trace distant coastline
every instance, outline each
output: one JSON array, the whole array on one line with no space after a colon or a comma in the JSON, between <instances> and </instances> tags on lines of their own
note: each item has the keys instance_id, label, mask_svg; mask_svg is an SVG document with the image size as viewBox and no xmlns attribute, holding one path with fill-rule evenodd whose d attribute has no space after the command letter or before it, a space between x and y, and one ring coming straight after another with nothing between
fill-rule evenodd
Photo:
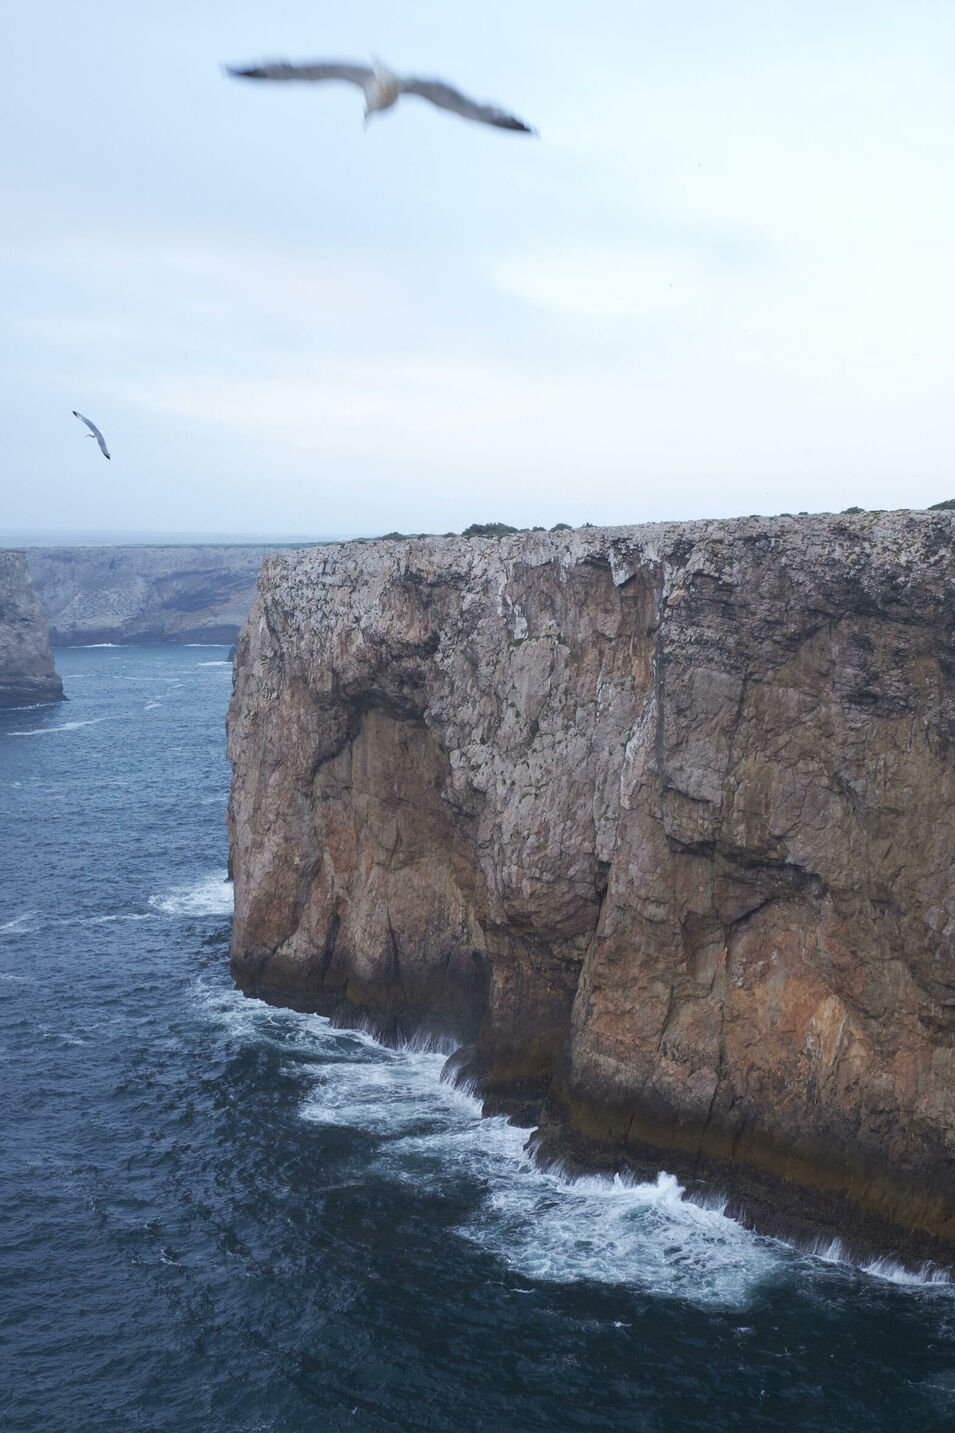
<instances>
[{"instance_id":1,"label":"distant coastline","mask_svg":"<svg viewBox=\"0 0 955 1433\"><path fill-rule=\"evenodd\" d=\"M352 539L356 534L235 533L204 531L180 532L169 531L121 530L10 529L0 531L0 548L75 547L144 547L267 546L271 548L307 546Z\"/></svg>"},{"instance_id":2,"label":"distant coastline","mask_svg":"<svg viewBox=\"0 0 955 1433\"><path fill-rule=\"evenodd\" d=\"M39 545L21 549L37 596L49 621L51 645L58 648L96 644L233 642L252 601L258 570L264 555L282 550L278 544L150 544Z\"/></svg>"}]
</instances>

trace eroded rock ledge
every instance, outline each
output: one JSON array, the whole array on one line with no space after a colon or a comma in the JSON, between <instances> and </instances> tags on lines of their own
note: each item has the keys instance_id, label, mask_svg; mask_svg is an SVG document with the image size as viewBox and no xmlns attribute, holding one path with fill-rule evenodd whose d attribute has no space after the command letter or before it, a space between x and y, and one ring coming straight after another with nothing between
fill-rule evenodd
<instances>
[{"instance_id":1,"label":"eroded rock ledge","mask_svg":"<svg viewBox=\"0 0 955 1433\"><path fill-rule=\"evenodd\" d=\"M239 644L229 725L231 850L236 887L233 972L245 991L299 1007L451 1028L474 1047L463 1059L491 1099L539 1116L548 1146L719 1181L767 1222L774 1211L906 1234L909 1249L955 1250L955 524L950 514L901 514L699 522L478 540L448 539L342 544L268 558Z\"/></svg>"},{"instance_id":2,"label":"eroded rock ledge","mask_svg":"<svg viewBox=\"0 0 955 1433\"><path fill-rule=\"evenodd\" d=\"M0 553L0 708L64 700L62 681L56 672L50 645L49 623L31 585L25 554L20 550L2 549Z\"/></svg>"}]
</instances>

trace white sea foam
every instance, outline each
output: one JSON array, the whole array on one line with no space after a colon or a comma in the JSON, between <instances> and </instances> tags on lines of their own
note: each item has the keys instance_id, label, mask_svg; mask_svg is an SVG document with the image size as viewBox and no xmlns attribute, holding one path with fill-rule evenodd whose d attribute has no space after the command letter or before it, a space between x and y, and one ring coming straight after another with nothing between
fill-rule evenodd
<instances>
[{"instance_id":1,"label":"white sea foam","mask_svg":"<svg viewBox=\"0 0 955 1433\"><path fill-rule=\"evenodd\" d=\"M12 731L9 735L20 737L34 736L74 730L91 725L97 724L105 720L105 717L69 722L53 727L39 727L35 729L26 731Z\"/></svg>"},{"instance_id":2,"label":"white sea foam","mask_svg":"<svg viewBox=\"0 0 955 1433\"><path fill-rule=\"evenodd\" d=\"M313 1091L302 1105L302 1116L319 1123L356 1127L389 1138L408 1134L426 1124L454 1127L461 1121L470 1122L481 1110L472 1096L439 1080L446 1057L442 1054L422 1053L413 1055L373 1045L369 1054L321 1066Z\"/></svg>"},{"instance_id":3,"label":"white sea foam","mask_svg":"<svg viewBox=\"0 0 955 1433\"><path fill-rule=\"evenodd\" d=\"M328 1020L320 1016L273 1007L260 1000L244 996L235 988L211 989L201 981L196 985L196 996L204 1017L218 1025L231 1037L245 1043L255 1043L275 1037L289 1056L300 1055L304 1058L315 1058L333 1054L336 1048L335 1037L340 1037L342 1051L350 1051L362 1043L372 1048L374 1041L358 1032L333 1030Z\"/></svg>"},{"instance_id":4,"label":"white sea foam","mask_svg":"<svg viewBox=\"0 0 955 1433\"><path fill-rule=\"evenodd\" d=\"M588 1280L602 1283L635 1285L702 1304L738 1306L747 1303L758 1287L780 1272L785 1256L769 1241L760 1239L729 1218L688 1201L674 1176L661 1171L655 1182L636 1183L621 1179L586 1178L570 1182L536 1172L520 1185L510 1180L493 1189L482 1216L465 1231L497 1253L504 1262L527 1277L552 1281Z\"/></svg>"},{"instance_id":5,"label":"white sea foam","mask_svg":"<svg viewBox=\"0 0 955 1433\"><path fill-rule=\"evenodd\" d=\"M224 659L220 660L213 660L200 662L196 664L199 667L217 667L224 666L231 667L232 663Z\"/></svg>"},{"instance_id":6,"label":"white sea foam","mask_svg":"<svg viewBox=\"0 0 955 1433\"><path fill-rule=\"evenodd\" d=\"M164 892L150 897L148 904L155 909L169 915L197 917L216 917L231 916L233 908L233 886L220 871L202 877L195 881L177 885Z\"/></svg>"},{"instance_id":7,"label":"white sea foam","mask_svg":"<svg viewBox=\"0 0 955 1433\"><path fill-rule=\"evenodd\" d=\"M304 1068L314 1080L302 1107L302 1117L315 1122L356 1127L380 1137L377 1160L390 1176L434 1189L463 1181L482 1192L475 1212L457 1232L488 1251L516 1274L534 1281L565 1282L590 1281L639 1287L712 1307L746 1304L758 1287L781 1270L787 1254L780 1246L752 1234L720 1211L688 1201L674 1176L661 1172L654 1183L593 1177L574 1180L536 1166L527 1150L528 1132L511 1126L502 1116L483 1120L479 1099L440 1080L444 1055L361 1047L335 1061Z\"/></svg>"},{"instance_id":8,"label":"white sea foam","mask_svg":"<svg viewBox=\"0 0 955 1433\"><path fill-rule=\"evenodd\" d=\"M335 1029L322 1017L275 1009L231 991L204 994L208 1010L240 1040L278 1042L286 1056L285 1069L308 1083L300 1114L307 1122L363 1130L379 1141L372 1157L384 1176L458 1196L463 1185L476 1191L475 1209L456 1232L490 1253L517 1276L533 1282L589 1282L630 1287L708 1307L744 1308L761 1288L801 1263L811 1278L811 1258L779 1241L756 1235L725 1215L721 1198L688 1199L674 1175L661 1171L653 1182L593 1176L572 1180L557 1170L538 1169L528 1151L528 1133L499 1117L482 1119L480 1099L441 1080L444 1054L381 1047L365 1032ZM945 1275L928 1267L916 1273L884 1258L855 1271L900 1284L943 1286ZM845 1252L833 1242L811 1255L843 1263Z\"/></svg>"},{"instance_id":9,"label":"white sea foam","mask_svg":"<svg viewBox=\"0 0 955 1433\"><path fill-rule=\"evenodd\" d=\"M892 1257L882 1256L860 1266L853 1258L841 1239L836 1237L813 1240L800 1251L824 1263L862 1269L868 1275L897 1285L917 1287L952 1286L952 1276L929 1261L913 1268Z\"/></svg>"},{"instance_id":10,"label":"white sea foam","mask_svg":"<svg viewBox=\"0 0 955 1433\"><path fill-rule=\"evenodd\" d=\"M951 1286L951 1276L944 1270L930 1263L924 1263L915 1269L909 1268L898 1261L887 1257L881 1257L863 1266L865 1272L874 1277L886 1280L895 1284L907 1286Z\"/></svg>"},{"instance_id":11,"label":"white sea foam","mask_svg":"<svg viewBox=\"0 0 955 1433\"><path fill-rule=\"evenodd\" d=\"M129 912L94 916L80 914L66 918L45 917L35 910L0 925L0 935L13 936L33 933L43 928L84 927L124 922L137 922L157 918L154 912Z\"/></svg>"},{"instance_id":12,"label":"white sea foam","mask_svg":"<svg viewBox=\"0 0 955 1433\"><path fill-rule=\"evenodd\" d=\"M28 933L34 929L37 916L37 911L28 911L0 925L0 935L14 935Z\"/></svg>"},{"instance_id":13,"label":"white sea foam","mask_svg":"<svg viewBox=\"0 0 955 1433\"><path fill-rule=\"evenodd\" d=\"M50 1040L72 1046L84 1046L87 1042L81 1038L70 1034L62 1029L40 1024L39 1031Z\"/></svg>"},{"instance_id":14,"label":"white sea foam","mask_svg":"<svg viewBox=\"0 0 955 1433\"><path fill-rule=\"evenodd\" d=\"M81 644L77 644L77 646L87 649L110 648L114 648L122 645L109 642L103 642L101 643Z\"/></svg>"},{"instance_id":15,"label":"white sea foam","mask_svg":"<svg viewBox=\"0 0 955 1433\"><path fill-rule=\"evenodd\" d=\"M161 701L157 701L159 700L147 703L144 708L146 711L157 708L161 705Z\"/></svg>"}]
</instances>

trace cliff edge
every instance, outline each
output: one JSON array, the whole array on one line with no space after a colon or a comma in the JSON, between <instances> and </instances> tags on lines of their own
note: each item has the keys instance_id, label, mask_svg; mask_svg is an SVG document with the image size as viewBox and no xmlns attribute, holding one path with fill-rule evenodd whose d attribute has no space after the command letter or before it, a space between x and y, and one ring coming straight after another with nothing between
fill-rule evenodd
<instances>
[{"instance_id":1,"label":"cliff edge","mask_svg":"<svg viewBox=\"0 0 955 1433\"><path fill-rule=\"evenodd\" d=\"M45 614L33 591L24 552L0 549L0 708L64 700L62 681L56 672L50 646L49 627Z\"/></svg>"},{"instance_id":2,"label":"cliff edge","mask_svg":"<svg viewBox=\"0 0 955 1433\"><path fill-rule=\"evenodd\" d=\"M277 1002L377 1021L437 1025L474 1044L458 1058L494 1103L541 1119L545 1148L717 1182L768 1225L777 1211L843 1228L906 1231L910 1249L955 1251L955 559L950 514L908 513L716 521L468 540L458 538L340 544L267 558L238 646L229 723L231 856L235 879L233 973L243 990Z\"/></svg>"}]
</instances>

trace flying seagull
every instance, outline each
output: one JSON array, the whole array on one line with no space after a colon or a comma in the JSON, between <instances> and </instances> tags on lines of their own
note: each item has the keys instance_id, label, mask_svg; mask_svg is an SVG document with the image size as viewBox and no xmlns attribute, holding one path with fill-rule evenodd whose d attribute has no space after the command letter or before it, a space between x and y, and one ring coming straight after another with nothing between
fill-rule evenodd
<instances>
[{"instance_id":1,"label":"flying seagull","mask_svg":"<svg viewBox=\"0 0 955 1433\"><path fill-rule=\"evenodd\" d=\"M376 113L392 107L403 94L418 95L438 107L452 111L467 119L514 131L533 134L534 130L512 115L494 105L477 103L438 79L399 76L380 63L368 66L336 61L323 61L295 64L284 61L274 61L244 68L226 67L226 72L235 77L284 81L306 81L343 80L361 87L365 100L364 122Z\"/></svg>"},{"instance_id":2,"label":"flying seagull","mask_svg":"<svg viewBox=\"0 0 955 1433\"><path fill-rule=\"evenodd\" d=\"M74 416L78 418L90 431L86 436L95 438L104 457L109 460L111 456L103 436L99 429L87 418L76 410L72 410Z\"/></svg>"}]
</instances>

